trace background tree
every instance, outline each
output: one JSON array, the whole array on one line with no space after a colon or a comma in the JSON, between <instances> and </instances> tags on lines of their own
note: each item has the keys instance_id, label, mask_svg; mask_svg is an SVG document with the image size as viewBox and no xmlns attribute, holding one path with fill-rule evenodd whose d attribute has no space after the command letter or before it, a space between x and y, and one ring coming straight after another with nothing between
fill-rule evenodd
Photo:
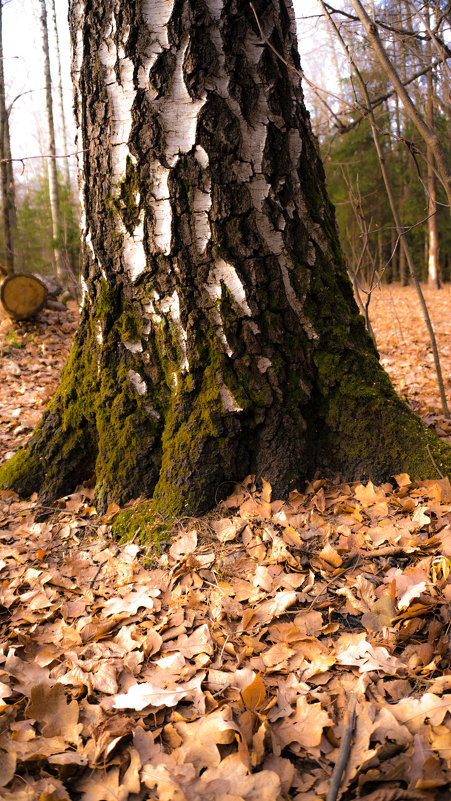
<instances>
[{"instance_id":1,"label":"background tree","mask_svg":"<svg viewBox=\"0 0 451 801\"><path fill-rule=\"evenodd\" d=\"M61 237L62 225L59 190L56 161L56 145L53 106L48 29L46 0L40 0L41 8L40 22L41 26L44 67L47 124L48 124L49 149L48 153L50 157L48 168L49 174L50 208L51 208L53 239L53 246L56 274L61 282L65 282L67 271L64 251L61 244Z\"/></svg>"},{"instance_id":2,"label":"background tree","mask_svg":"<svg viewBox=\"0 0 451 801\"><path fill-rule=\"evenodd\" d=\"M28 173L27 180L19 184L17 193L18 207L17 233L16 237L17 267L22 272L45 274L51 272L53 253L53 236L52 217L50 203L48 174L46 170L34 174ZM78 209L66 184L66 176L58 171L59 192L64 244L70 264L74 265L74 272L78 273L80 239L79 234L79 218Z\"/></svg>"},{"instance_id":3,"label":"background tree","mask_svg":"<svg viewBox=\"0 0 451 801\"><path fill-rule=\"evenodd\" d=\"M82 167L84 303L78 333L59 389L27 447L0 469L1 484L25 493L38 489L44 498L54 498L94 472L99 506L143 494L153 495L156 509L197 512L214 504L234 481L251 472L267 478L278 495L299 484L317 468L338 471L350 479L366 475L378 480L403 470L422 477L432 473L431 452L442 471L451 468L450 449L431 436L395 394L356 307L337 235L333 210L326 196L324 176L295 70L300 67L290 0L257 0L253 6L183 0L174 4L145 0L93 3L71 0L70 21L74 50L73 73Z\"/></svg>"},{"instance_id":4,"label":"background tree","mask_svg":"<svg viewBox=\"0 0 451 801\"><path fill-rule=\"evenodd\" d=\"M16 216L15 186L14 175L12 166L8 109L6 101L3 48L3 12L4 0L0 0L0 163L4 246L5 258L8 274L14 272Z\"/></svg>"},{"instance_id":5,"label":"background tree","mask_svg":"<svg viewBox=\"0 0 451 801\"><path fill-rule=\"evenodd\" d=\"M63 150L65 155L69 154L68 135L64 105L63 89L62 68L59 35L55 0L51 0L52 17L55 40L55 50L58 78L58 87L59 108L61 120L61 133L63 145ZM63 163L66 184L69 191L71 186L69 163L69 158L64 158Z\"/></svg>"},{"instance_id":6,"label":"background tree","mask_svg":"<svg viewBox=\"0 0 451 801\"><path fill-rule=\"evenodd\" d=\"M365 31L350 3L340 3L340 9L326 3L357 63L367 85L380 135L388 173L418 275L428 281L428 227L437 222L437 239L440 244L440 269L444 280L449 280L450 226L445 193L439 183L436 212L432 217L427 210L431 194L427 188L429 159L423 142L367 41ZM314 124L320 135L322 151L326 156L326 167L333 200L337 203L337 212L341 232L347 252L359 253L359 240L355 238L352 206L349 202L341 171L345 164L354 192L361 192L364 213L378 242L382 262L386 265L384 278L406 281L408 276L403 247L392 257L396 238L387 213L387 205L379 175L379 167L368 146L366 119L368 114L355 96L354 84L345 63L340 59L341 82L332 90L343 93L347 113L339 125L331 113L322 114L320 129ZM432 46L430 35L421 21L424 15L417 0L383 0L374 4L375 20L379 36L403 83L411 94L418 109L427 117L426 108L428 76L434 73L433 90L434 126L445 151L449 153L449 137L446 132L446 100L449 71L446 51L440 43L449 36L449 21L438 3L435 19L438 47ZM316 54L323 62L327 62L325 37L321 51ZM318 104L317 95L311 95L307 84L310 104ZM308 73L322 76L315 63L314 72L304 63ZM310 29L307 20L301 30L302 39ZM326 84L326 97L330 100L331 85ZM338 109L343 107L341 100L334 105Z\"/></svg>"}]
</instances>

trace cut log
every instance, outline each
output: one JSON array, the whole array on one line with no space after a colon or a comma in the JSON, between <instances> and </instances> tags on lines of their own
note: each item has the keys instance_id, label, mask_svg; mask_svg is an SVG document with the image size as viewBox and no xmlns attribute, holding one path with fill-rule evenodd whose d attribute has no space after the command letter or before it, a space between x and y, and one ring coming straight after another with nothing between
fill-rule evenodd
<instances>
[{"instance_id":1,"label":"cut log","mask_svg":"<svg viewBox=\"0 0 451 801\"><path fill-rule=\"evenodd\" d=\"M47 290L42 281L32 275L20 273L16 273L5 278L1 286L0 293L1 301L7 313L16 320L25 320L36 316L46 303L47 295Z\"/></svg>"}]
</instances>

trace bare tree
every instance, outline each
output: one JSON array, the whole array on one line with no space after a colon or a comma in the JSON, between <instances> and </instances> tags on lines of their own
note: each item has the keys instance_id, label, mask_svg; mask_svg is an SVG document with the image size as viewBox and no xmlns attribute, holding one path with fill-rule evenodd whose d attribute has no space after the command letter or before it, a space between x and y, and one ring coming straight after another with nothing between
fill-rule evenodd
<instances>
[{"instance_id":1,"label":"bare tree","mask_svg":"<svg viewBox=\"0 0 451 801\"><path fill-rule=\"evenodd\" d=\"M55 45L58 76L58 92L61 120L61 129L64 151L65 155L69 153L68 138L66 119L64 107L64 103L62 77L61 55L59 39L59 34L56 11L56 4L55 0L51 0L52 15L55 39ZM64 161L65 178L68 189L70 189L70 176L69 161L66 157Z\"/></svg>"},{"instance_id":2,"label":"bare tree","mask_svg":"<svg viewBox=\"0 0 451 801\"><path fill-rule=\"evenodd\" d=\"M3 50L3 12L4 0L0 0L0 160L1 185L2 197L2 209L4 236L5 257L8 274L14 273L14 260L15 254L14 241L17 224L17 217L15 195L15 185L11 154L9 122L9 117L6 103Z\"/></svg>"},{"instance_id":3,"label":"bare tree","mask_svg":"<svg viewBox=\"0 0 451 801\"><path fill-rule=\"evenodd\" d=\"M364 100L369 112L369 120L374 143L378 158L386 192L398 237L405 254L406 261L418 295L423 315L429 334L436 372L443 413L446 418L450 417L444 385L440 361L435 334L430 317L428 308L422 291L404 227L402 223L386 165L377 124L374 115L374 110L372 109L367 86L358 67L336 25L333 21L323 0L319 0L324 12L328 17L344 50L347 55L363 94ZM354 6L355 0L351 0Z\"/></svg>"},{"instance_id":4,"label":"bare tree","mask_svg":"<svg viewBox=\"0 0 451 801\"><path fill-rule=\"evenodd\" d=\"M427 146L427 182L428 204L428 279L430 286L440 289L439 266L438 262L439 254L437 217L437 193L434 155L430 146ZM435 127L434 102L434 75L431 70L426 77L426 89L425 120L433 132ZM428 60L431 60L432 54L432 33L426 44L426 53ZM427 26L429 27L430 18L428 5L425 8Z\"/></svg>"},{"instance_id":5,"label":"bare tree","mask_svg":"<svg viewBox=\"0 0 451 801\"><path fill-rule=\"evenodd\" d=\"M436 171L446 193L451 214L451 173L445 151L441 142L435 131L432 129L413 102L406 89L398 72L388 54L380 38L377 23L372 20L359 0L351 0L352 5L367 34L368 40L374 51L382 68L388 76L406 111L417 131L434 157Z\"/></svg>"},{"instance_id":6,"label":"bare tree","mask_svg":"<svg viewBox=\"0 0 451 801\"><path fill-rule=\"evenodd\" d=\"M50 203L52 217L53 245L56 273L60 281L65 281L66 275L66 268L64 256L60 244L62 225L56 156L56 147L52 92L52 87L48 30L46 0L40 0L41 8L41 13L40 17L44 63L45 90L49 143L49 181Z\"/></svg>"}]
</instances>

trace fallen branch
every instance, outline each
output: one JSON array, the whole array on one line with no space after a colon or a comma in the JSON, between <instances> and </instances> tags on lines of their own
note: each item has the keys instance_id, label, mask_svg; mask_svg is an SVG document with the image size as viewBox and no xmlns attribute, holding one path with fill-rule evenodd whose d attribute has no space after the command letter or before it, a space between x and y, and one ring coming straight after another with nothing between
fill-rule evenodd
<instances>
[{"instance_id":1,"label":"fallen branch","mask_svg":"<svg viewBox=\"0 0 451 801\"><path fill-rule=\"evenodd\" d=\"M336 801L340 787L342 777L346 764L348 760L351 746L351 741L355 726L356 720L356 709L357 693L353 692L350 696L345 715L344 727L337 759L332 775L329 791L327 797L327 801Z\"/></svg>"}]
</instances>

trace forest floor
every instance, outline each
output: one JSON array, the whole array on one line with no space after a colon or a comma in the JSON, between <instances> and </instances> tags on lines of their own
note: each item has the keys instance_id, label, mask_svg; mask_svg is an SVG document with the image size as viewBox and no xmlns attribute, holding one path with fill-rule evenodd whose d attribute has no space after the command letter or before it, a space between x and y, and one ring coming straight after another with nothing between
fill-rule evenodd
<instances>
[{"instance_id":1,"label":"forest floor","mask_svg":"<svg viewBox=\"0 0 451 801\"><path fill-rule=\"evenodd\" d=\"M268 483L257 492L250 477L213 513L201 519L180 520L159 552L140 544L139 528L133 541L120 546L110 533L114 508L101 518L93 506L93 488L84 486L47 508L33 498L25 502L9 491L0 494L0 798L9 801L203 801L317 801L331 799L377 801L444 801L451 796L451 484L438 475L431 461L431 480L415 483L404 473L383 485L326 483L319 475L286 502L272 498ZM0 322L0 461L13 453L30 435L56 385L76 324L76 310L63 314L45 311L35 323ZM441 415L430 347L414 291L394 286L376 293L370 305L381 357L399 392L430 426L451 442L451 423ZM425 293L436 328L448 395L451 400L451 288Z\"/></svg>"}]
</instances>

